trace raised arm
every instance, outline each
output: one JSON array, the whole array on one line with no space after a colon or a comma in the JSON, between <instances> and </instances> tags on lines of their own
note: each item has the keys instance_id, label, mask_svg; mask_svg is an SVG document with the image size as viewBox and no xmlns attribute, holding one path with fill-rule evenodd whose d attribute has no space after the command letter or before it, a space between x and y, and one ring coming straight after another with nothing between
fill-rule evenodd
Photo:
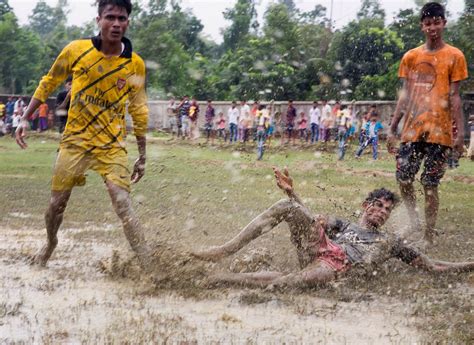
<instances>
[{"instance_id":1,"label":"raised arm","mask_svg":"<svg viewBox=\"0 0 474 345\"><path fill-rule=\"evenodd\" d=\"M294 190L293 184L293 180L290 176L287 168L284 168L283 172L282 172L274 166L273 169L277 185L277 186L287 194L289 198L304 206L303 202Z\"/></svg>"}]
</instances>

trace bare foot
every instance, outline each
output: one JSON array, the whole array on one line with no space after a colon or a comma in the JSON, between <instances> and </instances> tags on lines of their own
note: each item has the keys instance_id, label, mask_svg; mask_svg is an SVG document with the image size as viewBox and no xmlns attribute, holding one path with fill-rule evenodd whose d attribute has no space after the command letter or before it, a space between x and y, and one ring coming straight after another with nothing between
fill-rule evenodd
<instances>
[{"instance_id":1,"label":"bare foot","mask_svg":"<svg viewBox=\"0 0 474 345\"><path fill-rule=\"evenodd\" d=\"M49 243L45 245L28 261L32 265L38 265L44 267L45 267L47 262L51 256L56 246L57 245L49 244Z\"/></svg>"},{"instance_id":2,"label":"bare foot","mask_svg":"<svg viewBox=\"0 0 474 345\"><path fill-rule=\"evenodd\" d=\"M197 258L202 260L215 262L226 256L226 254L221 248L217 246L214 246L207 249L199 251L194 251L190 252L190 255Z\"/></svg>"}]
</instances>

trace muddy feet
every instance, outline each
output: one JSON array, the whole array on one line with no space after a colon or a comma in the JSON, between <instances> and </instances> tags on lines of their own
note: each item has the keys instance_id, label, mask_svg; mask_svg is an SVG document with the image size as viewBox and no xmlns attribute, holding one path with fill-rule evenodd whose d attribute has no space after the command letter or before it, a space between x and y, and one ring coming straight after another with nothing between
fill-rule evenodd
<instances>
[{"instance_id":1,"label":"muddy feet","mask_svg":"<svg viewBox=\"0 0 474 345\"><path fill-rule=\"evenodd\" d=\"M48 243L42 247L36 254L29 258L28 259L29 263L32 265L36 265L40 266L45 267L47 262L51 256L56 246L56 244Z\"/></svg>"}]
</instances>

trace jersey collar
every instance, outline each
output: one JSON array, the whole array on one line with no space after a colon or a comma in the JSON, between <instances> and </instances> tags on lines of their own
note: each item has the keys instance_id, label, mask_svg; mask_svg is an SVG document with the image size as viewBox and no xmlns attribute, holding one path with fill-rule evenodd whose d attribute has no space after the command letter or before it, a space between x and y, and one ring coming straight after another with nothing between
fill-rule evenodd
<instances>
[{"instance_id":1,"label":"jersey collar","mask_svg":"<svg viewBox=\"0 0 474 345\"><path fill-rule=\"evenodd\" d=\"M120 57L125 58L131 58L132 56L132 45L130 40L125 37L122 37L122 40L121 40L124 45L124 49ZM99 34L98 35L91 38L93 44L96 49L100 51L102 40L99 32Z\"/></svg>"}]
</instances>

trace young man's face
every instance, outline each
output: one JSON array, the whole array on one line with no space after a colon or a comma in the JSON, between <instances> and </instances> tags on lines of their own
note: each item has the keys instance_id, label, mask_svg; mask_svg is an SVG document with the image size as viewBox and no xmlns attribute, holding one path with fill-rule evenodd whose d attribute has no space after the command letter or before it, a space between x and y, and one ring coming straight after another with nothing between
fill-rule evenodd
<instances>
[{"instance_id":1,"label":"young man's face","mask_svg":"<svg viewBox=\"0 0 474 345\"><path fill-rule=\"evenodd\" d=\"M442 37L442 34L444 29L446 25L446 20L440 17L425 17L421 22L421 29L425 35L426 38L430 40L436 40Z\"/></svg>"},{"instance_id":2,"label":"young man's face","mask_svg":"<svg viewBox=\"0 0 474 345\"><path fill-rule=\"evenodd\" d=\"M97 22L100 29L102 39L109 42L120 42L126 31L128 27L129 23L128 15L126 9L122 7L111 5L107 5L104 9L101 15L97 18Z\"/></svg>"},{"instance_id":3,"label":"young man's face","mask_svg":"<svg viewBox=\"0 0 474 345\"><path fill-rule=\"evenodd\" d=\"M66 82L65 85L65 90L69 92L71 90L72 86L72 82Z\"/></svg>"},{"instance_id":4,"label":"young man's face","mask_svg":"<svg viewBox=\"0 0 474 345\"><path fill-rule=\"evenodd\" d=\"M372 227L377 228L383 226L390 216L394 206L392 201L381 198L370 201L366 201L363 203L364 213L362 217L366 224Z\"/></svg>"}]
</instances>

